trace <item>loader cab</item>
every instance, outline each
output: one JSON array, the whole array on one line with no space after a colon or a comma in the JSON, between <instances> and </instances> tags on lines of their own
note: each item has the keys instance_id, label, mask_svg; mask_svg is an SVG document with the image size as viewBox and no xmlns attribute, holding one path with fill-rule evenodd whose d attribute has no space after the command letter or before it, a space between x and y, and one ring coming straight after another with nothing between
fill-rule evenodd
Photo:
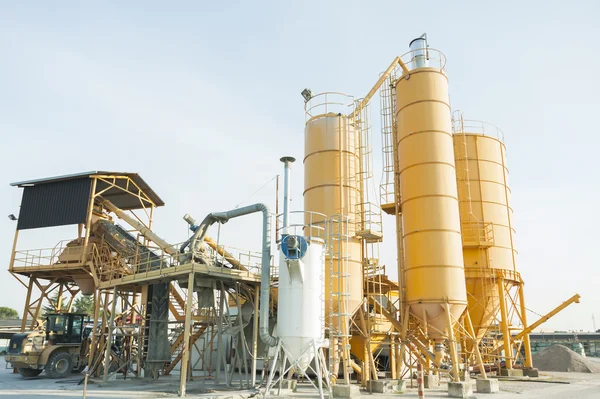
<instances>
[{"instance_id":1,"label":"loader cab","mask_svg":"<svg viewBox=\"0 0 600 399\"><path fill-rule=\"evenodd\" d=\"M86 314L64 313L62 314L51 314L47 315L46 326L46 339L50 345L69 344L81 344L83 337L83 331L85 315Z\"/></svg>"}]
</instances>

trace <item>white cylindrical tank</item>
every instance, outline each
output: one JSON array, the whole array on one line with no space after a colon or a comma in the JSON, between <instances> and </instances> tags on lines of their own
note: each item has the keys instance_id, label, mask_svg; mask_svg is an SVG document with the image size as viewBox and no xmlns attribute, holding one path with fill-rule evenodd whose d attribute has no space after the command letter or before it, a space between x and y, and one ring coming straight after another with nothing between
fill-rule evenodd
<instances>
[{"instance_id":1,"label":"white cylindrical tank","mask_svg":"<svg viewBox=\"0 0 600 399\"><path fill-rule=\"evenodd\" d=\"M277 334L282 345L292 357L291 362L297 362L296 371L304 372L314 358L314 343L318 347L323 346L324 340L324 248L322 244L314 240L308 240L301 236L295 235L287 235L282 238L280 250L277 328Z\"/></svg>"}]
</instances>

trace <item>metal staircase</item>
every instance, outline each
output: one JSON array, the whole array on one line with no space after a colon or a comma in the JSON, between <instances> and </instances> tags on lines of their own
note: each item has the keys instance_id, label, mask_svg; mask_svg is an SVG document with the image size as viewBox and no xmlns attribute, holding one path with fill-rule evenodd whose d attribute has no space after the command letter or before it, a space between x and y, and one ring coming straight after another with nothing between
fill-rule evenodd
<instances>
[{"instance_id":1,"label":"metal staircase","mask_svg":"<svg viewBox=\"0 0 600 399\"><path fill-rule=\"evenodd\" d=\"M177 321L183 321L185 318L185 307L186 303L183 297L175 285L178 284L174 281L170 283L170 293L169 308L172 314Z\"/></svg>"},{"instance_id":2,"label":"metal staircase","mask_svg":"<svg viewBox=\"0 0 600 399\"><path fill-rule=\"evenodd\" d=\"M172 344L170 350L172 359L164 369L164 374L167 375L174 369L181 360L183 356L184 340L184 333L182 330L181 332ZM192 332L190 336L190 340L189 347L191 348L197 340L201 337L208 327L208 323L199 323L193 325Z\"/></svg>"}]
</instances>

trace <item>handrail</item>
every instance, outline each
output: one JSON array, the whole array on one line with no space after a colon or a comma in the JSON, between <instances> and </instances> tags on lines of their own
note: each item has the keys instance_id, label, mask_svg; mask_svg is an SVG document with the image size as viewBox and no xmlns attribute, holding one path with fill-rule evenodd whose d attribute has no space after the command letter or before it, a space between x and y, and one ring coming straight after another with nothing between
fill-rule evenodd
<instances>
[{"instance_id":1,"label":"handrail","mask_svg":"<svg viewBox=\"0 0 600 399\"><path fill-rule=\"evenodd\" d=\"M495 138L502 143L504 143L504 133L500 128L493 124L488 122L477 120L470 120L462 119L462 115L461 118L453 118L452 129L454 134L476 134L485 136Z\"/></svg>"}]
</instances>

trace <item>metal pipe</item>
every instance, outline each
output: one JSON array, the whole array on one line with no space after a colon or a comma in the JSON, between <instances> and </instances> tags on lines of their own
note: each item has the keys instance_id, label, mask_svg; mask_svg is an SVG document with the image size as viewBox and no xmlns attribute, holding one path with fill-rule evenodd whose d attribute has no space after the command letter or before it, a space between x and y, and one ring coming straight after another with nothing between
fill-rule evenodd
<instances>
[{"instance_id":1,"label":"metal pipe","mask_svg":"<svg viewBox=\"0 0 600 399\"><path fill-rule=\"evenodd\" d=\"M106 209L112 212L119 218L123 220L144 235L148 239L156 244L166 253L170 255L175 255L177 252L176 248L175 248L157 235L151 230L143 224L141 223L107 200L103 200L102 204Z\"/></svg>"},{"instance_id":2,"label":"metal pipe","mask_svg":"<svg viewBox=\"0 0 600 399\"><path fill-rule=\"evenodd\" d=\"M248 270L236 257L224 249L223 245L218 245L212 238L205 234L203 241L210 247L220 255L223 256L224 260L226 261L235 268L246 271ZM183 218L189 225L189 227L192 232L196 232L199 227L196 223L195 219L191 215L187 214Z\"/></svg>"},{"instance_id":3,"label":"metal pipe","mask_svg":"<svg viewBox=\"0 0 600 399\"><path fill-rule=\"evenodd\" d=\"M189 244L193 250L197 242L204 240L209 227L216 222L225 223L231 219L257 212L262 212L263 216L262 250L261 265L260 317L260 321L259 334L262 341L269 346L273 346L277 345L278 339L270 335L269 330L269 322L270 278L271 242L270 231L271 233L271 218L268 206L261 203L256 204L223 212L217 212L208 214L194 233L194 235L183 244L180 250L182 253Z\"/></svg>"},{"instance_id":4,"label":"metal pipe","mask_svg":"<svg viewBox=\"0 0 600 399\"><path fill-rule=\"evenodd\" d=\"M295 158L290 156L286 156L279 159L284 163L284 193L283 216L283 233L284 235L288 234L287 229L289 225L289 211L290 191L291 183L290 185L291 171L291 163L295 162Z\"/></svg>"}]
</instances>

